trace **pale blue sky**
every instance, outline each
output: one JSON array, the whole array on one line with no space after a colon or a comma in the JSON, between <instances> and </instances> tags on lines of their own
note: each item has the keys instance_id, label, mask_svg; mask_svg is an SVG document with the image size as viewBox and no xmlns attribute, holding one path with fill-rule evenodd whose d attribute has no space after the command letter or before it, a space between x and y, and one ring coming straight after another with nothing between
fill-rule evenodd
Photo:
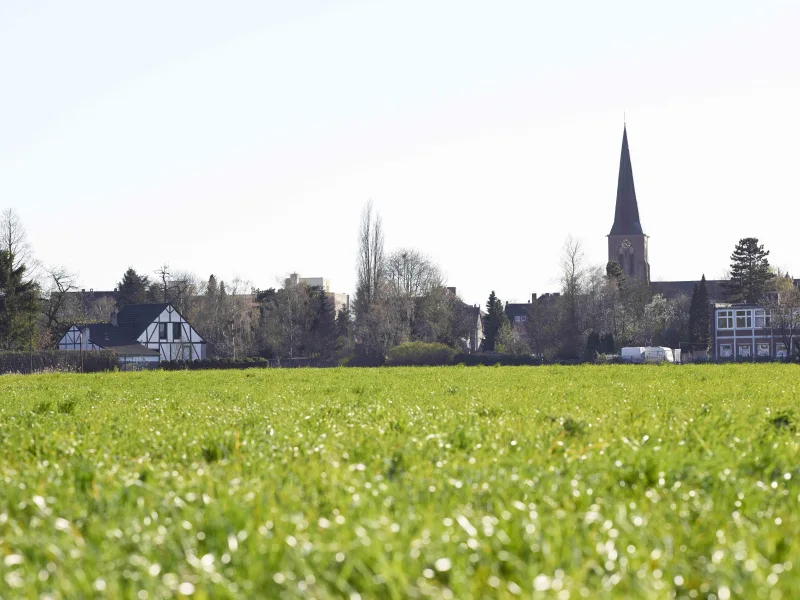
<instances>
[{"instance_id":1,"label":"pale blue sky","mask_svg":"<svg viewBox=\"0 0 800 600\"><path fill-rule=\"evenodd\" d=\"M408 1L402 2L59 2L3 0L0 7L0 206L16 208L25 223L38 259L78 270L84 288L110 289L129 265L149 274L161 264L227 279L238 276L266 288L288 271L331 279L335 290L350 292L354 283L355 240L361 206L371 197L385 221L387 249L413 245L437 260L467 302L484 302L491 288L508 301L555 289L560 249L568 233L583 240L589 263L605 263L607 234L612 224L623 115L626 111L634 174L643 226L649 235L652 277L664 280L722 276L738 238L757 235L771 252L772 262L800 277L797 224L800 213L800 2L789 2L531 2Z\"/></svg>"}]
</instances>

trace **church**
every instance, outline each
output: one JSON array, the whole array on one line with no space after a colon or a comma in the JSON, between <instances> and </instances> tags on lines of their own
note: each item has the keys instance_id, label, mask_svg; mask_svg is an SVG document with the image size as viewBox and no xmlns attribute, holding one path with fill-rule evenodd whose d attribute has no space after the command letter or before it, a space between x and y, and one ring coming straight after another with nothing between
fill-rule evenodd
<instances>
[{"instance_id":1,"label":"church","mask_svg":"<svg viewBox=\"0 0 800 600\"><path fill-rule=\"evenodd\" d=\"M614 261L618 263L627 277L639 279L649 284L653 292L671 298L681 295L691 296L695 285L700 280L672 281L652 281L648 254L649 236L645 234L640 217L634 183L632 166L626 126L624 124L618 179L614 220L608 237L608 261ZM714 301L723 297L722 281L708 280L707 285L710 300Z\"/></svg>"}]
</instances>

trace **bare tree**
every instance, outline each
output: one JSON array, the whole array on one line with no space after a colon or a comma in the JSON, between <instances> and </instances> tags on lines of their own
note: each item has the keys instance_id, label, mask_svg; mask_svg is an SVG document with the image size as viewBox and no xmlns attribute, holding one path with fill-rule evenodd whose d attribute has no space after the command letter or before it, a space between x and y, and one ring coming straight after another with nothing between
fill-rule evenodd
<instances>
[{"instance_id":1,"label":"bare tree","mask_svg":"<svg viewBox=\"0 0 800 600\"><path fill-rule=\"evenodd\" d=\"M47 284L45 288L45 301L42 306L45 323L45 327L49 329L60 326L68 300L68 293L77 289L77 275L66 268L62 266L50 266L45 268Z\"/></svg>"},{"instance_id":2,"label":"bare tree","mask_svg":"<svg viewBox=\"0 0 800 600\"><path fill-rule=\"evenodd\" d=\"M427 256L415 249L404 248L392 252L386 260L386 276L394 291L409 297L420 297L426 295L433 289L444 285L444 279L438 266Z\"/></svg>"},{"instance_id":3,"label":"bare tree","mask_svg":"<svg viewBox=\"0 0 800 600\"><path fill-rule=\"evenodd\" d=\"M169 271L169 266L166 262L162 266L156 269L154 273L158 276L158 278L161 283L160 285L162 293L163 302L169 302L169 286L171 279L171 275Z\"/></svg>"},{"instance_id":4,"label":"bare tree","mask_svg":"<svg viewBox=\"0 0 800 600\"><path fill-rule=\"evenodd\" d=\"M5 250L13 257L13 268L16 269L21 266L26 266L26 279L33 280L36 276L36 270L38 266L34 258L32 248L28 240L27 233L19 217L14 209L8 208L0 212L0 249Z\"/></svg>"},{"instance_id":5,"label":"bare tree","mask_svg":"<svg viewBox=\"0 0 800 600\"><path fill-rule=\"evenodd\" d=\"M576 354L581 351L582 341L582 325L579 307L580 297L583 291L586 272L584 265L584 255L581 242L569 235L563 246L561 264L561 284L564 306L564 327L563 334L565 354Z\"/></svg>"},{"instance_id":6,"label":"bare tree","mask_svg":"<svg viewBox=\"0 0 800 600\"><path fill-rule=\"evenodd\" d=\"M765 306L769 316L769 325L772 329L774 336L781 340L787 351L787 356L791 357L797 342L796 338L800 333L800 291L788 274L778 271L775 278L775 291L768 295L769 299Z\"/></svg>"},{"instance_id":7,"label":"bare tree","mask_svg":"<svg viewBox=\"0 0 800 600\"><path fill-rule=\"evenodd\" d=\"M359 234L359 244L357 266L357 285L355 303L356 315L367 313L376 299L382 284L384 276L384 241L381 215L373 214L373 205L371 199L363 209Z\"/></svg>"}]
</instances>

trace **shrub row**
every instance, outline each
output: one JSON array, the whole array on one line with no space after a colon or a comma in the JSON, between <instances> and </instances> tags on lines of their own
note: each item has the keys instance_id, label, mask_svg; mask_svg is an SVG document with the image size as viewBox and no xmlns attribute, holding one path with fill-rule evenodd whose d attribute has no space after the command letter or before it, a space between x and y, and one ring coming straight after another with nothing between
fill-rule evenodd
<instances>
[{"instance_id":1,"label":"shrub row","mask_svg":"<svg viewBox=\"0 0 800 600\"><path fill-rule=\"evenodd\" d=\"M188 361L182 360L160 361L159 367L165 370L192 370L225 369L272 368L317 367L331 367L338 366L338 362L334 360L315 358L300 358L268 359L260 357L250 357L233 359L229 357L210 358Z\"/></svg>"},{"instance_id":2,"label":"shrub row","mask_svg":"<svg viewBox=\"0 0 800 600\"><path fill-rule=\"evenodd\" d=\"M454 364L453 361L457 353L455 349L446 345L437 343L413 342L408 342L399 345L388 351L386 362L387 366L437 366Z\"/></svg>"}]
</instances>

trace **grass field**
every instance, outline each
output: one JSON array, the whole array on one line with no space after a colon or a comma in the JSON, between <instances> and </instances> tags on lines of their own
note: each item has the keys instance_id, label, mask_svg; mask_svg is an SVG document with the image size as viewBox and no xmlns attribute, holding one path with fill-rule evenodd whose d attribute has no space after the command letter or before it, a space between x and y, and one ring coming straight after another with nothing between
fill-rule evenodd
<instances>
[{"instance_id":1,"label":"grass field","mask_svg":"<svg viewBox=\"0 0 800 600\"><path fill-rule=\"evenodd\" d=\"M0 385L0 597L262 597L629 598L793 598L800 589L800 368L788 365L729 365L725 366L359 369L218 371L127 374L3 376Z\"/></svg>"}]
</instances>

